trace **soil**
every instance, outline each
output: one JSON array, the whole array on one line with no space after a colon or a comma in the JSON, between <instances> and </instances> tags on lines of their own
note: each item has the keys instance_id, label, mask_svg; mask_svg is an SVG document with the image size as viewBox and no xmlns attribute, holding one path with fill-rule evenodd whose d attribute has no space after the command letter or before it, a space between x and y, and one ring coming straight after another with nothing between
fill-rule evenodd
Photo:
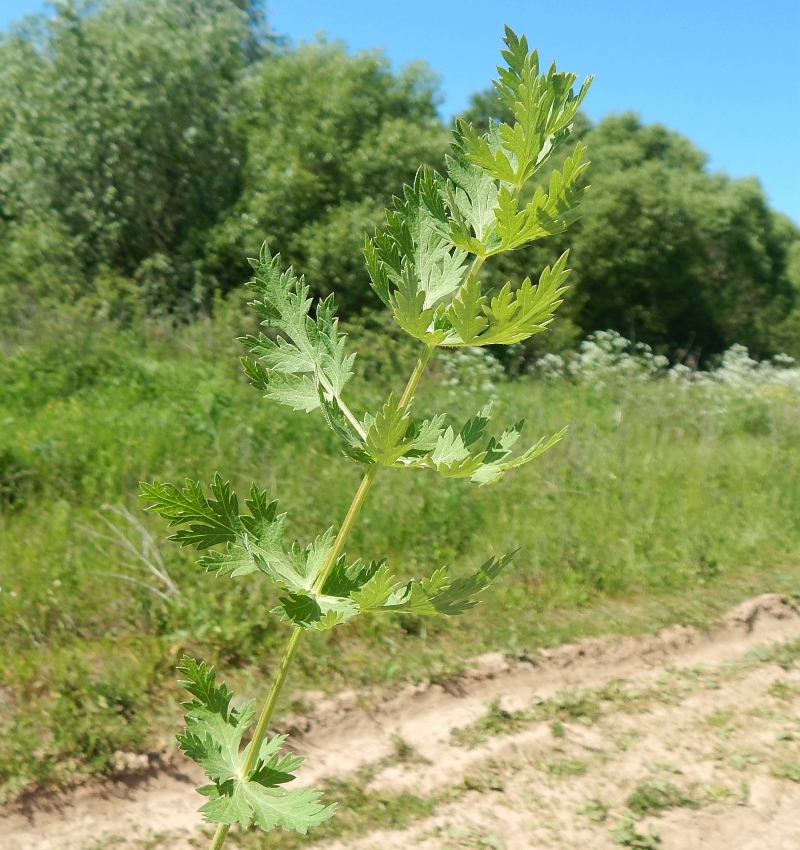
<instances>
[{"instance_id":1,"label":"soil","mask_svg":"<svg viewBox=\"0 0 800 850\"><path fill-rule=\"evenodd\" d=\"M408 686L396 693L346 691L333 698L308 693L309 712L282 718L293 750L309 756L302 770L303 783L313 784L328 776L368 775L371 788L441 797L435 813L404 830L385 830L316 846L332 850L502 848L509 850L589 847L598 850L626 847L672 850L798 850L800 841L800 670L779 647L800 637L800 614L791 599L770 593L739 605L710 633L677 626L643 638L590 639L510 662L498 653L479 657L463 677L442 684ZM0 817L0 850L87 850L165 847L177 850L203 846L196 810L202 799L193 791L200 778L187 762L119 754L120 778L100 786L87 786L66 794L33 797Z\"/></svg>"}]
</instances>

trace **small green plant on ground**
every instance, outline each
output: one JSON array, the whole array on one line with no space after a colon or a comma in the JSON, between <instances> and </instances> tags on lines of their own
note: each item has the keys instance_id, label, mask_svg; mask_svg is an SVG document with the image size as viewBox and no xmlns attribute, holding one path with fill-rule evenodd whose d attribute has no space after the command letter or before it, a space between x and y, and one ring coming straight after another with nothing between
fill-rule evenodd
<instances>
[{"instance_id":1,"label":"small green plant on ground","mask_svg":"<svg viewBox=\"0 0 800 850\"><path fill-rule=\"evenodd\" d=\"M531 180L570 136L572 121L588 89L590 79L574 94L575 75L551 69L540 75L537 53L507 28L497 93L514 115L514 125L492 123L483 137L464 121L457 124L446 177L423 168L387 216L386 230L366 239L365 256L373 288L402 329L424 346L401 396L392 393L380 409L358 419L342 397L356 356L346 351L331 296L313 305L308 286L264 247L254 266L254 307L267 331L241 339L254 357L242 359L247 377L266 397L300 411L319 411L347 456L364 467L364 475L338 532L330 528L306 546L284 544L284 516L259 485L253 484L243 512L231 487L217 474L208 499L200 483L189 480L183 488L160 482L142 485L149 509L181 528L171 539L207 552L198 563L218 576L268 575L285 593L272 613L292 627L289 641L257 721L253 700L232 708L233 695L206 664L185 656L181 672L192 699L185 703L186 730L178 737L182 750L203 768L210 782L197 790L209 799L200 809L207 821L218 825L210 850L222 848L231 825L292 829L302 833L330 818L336 807L322 804L319 792L306 788L285 790L303 759L282 752L284 736L267 737L270 720L305 631L325 631L367 612L399 612L415 616L463 613L508 564L514 553L487 559L474 574L454 579L444 566L420 581L400 582L384 560L347 562L345 544L380 468L423 469L486 486L534 459L561 439L562 431L515 455L523 420L487 440L490 405L455 429L442 413L420 422L410 415L419 380L436 349L515 344L545 329L560 303L568 273L566 252L537 281L509 282L493 295L484 294L479 274L486 259L564 230L576 217L583 186L585 148L578 143L560 171L552 169L547 187L526 191Z\"/></svg>"},{"instance_id":2,"label":"small green plant on ground","mask_svg":"<svg viewBox=\"0 0 800 850\"><path fill-rule=\"evenodd\" d=\"M611 836L616 844L639 850L659 850L662 843L660 837L651 823L646 833L638 832L632 820L623 817L618 823L616 829L611 831Z\"/></svg>"},{"instance_id":3,"label":"small green plant on ground","mask_svg":"<svg viewBox=\"0 0 800 850\"><path fill-rule=\"evenodd\" d=\"M671 783L659 780L648 780L640 782L626 800L626 805L636 816L641 817L648 814L658 814L668 808L680 807L699 808L699 804L697 800L689 796Z\"/></svg>"}]
</instances>

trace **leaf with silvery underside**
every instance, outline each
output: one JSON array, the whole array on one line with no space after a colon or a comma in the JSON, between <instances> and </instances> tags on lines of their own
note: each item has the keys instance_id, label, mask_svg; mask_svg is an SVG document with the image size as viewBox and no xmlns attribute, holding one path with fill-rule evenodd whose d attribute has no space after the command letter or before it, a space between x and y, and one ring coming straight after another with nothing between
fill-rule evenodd
<instances>
[{"instance_id":1,"label":"leaf with silvery underside","mask_svg":"<svg viewBox=\"0 0 800 850\"><path fill-rule=\"evenodd\" d=\"M285 597L280 597L280 604L270 612L277 615L283 620L292 623L306 629L325 630L345 622L358 614L359 610L356 604L349 599L312 593L292 593Z\"/></svg>"},{"instance_id":2,"label":"leaf with silvery underside","mask_svg":"<svg viewBox=\"0 0 800 850\"><path fill-rule=\"evenodd\" d=\"M524 419L503 432L499 438L491 437L484 449L474 452L470 448L481 439L490 419L491 406L487 406L457 432L451 426L440 432L433 450L424 455L403 455L396 464L431 469L441 476L451 478L468 478L473 482L482 485L495 483L508 471L533 460L561 439L566 429L549 439L543 438L521 455L512 459L512 449L518 441L524 424Z\"/></svg>"},{"instance_id":3,"label":"leaf with silvery underside","mask_svg":"<svg viewBox=\"0 0 800 850\"><path fill-rule=\"evenodd\" d=\"M446 158L448 178L444 185L443 193L447 201L450 214L450 239L459 247L480 256L487 254L497 243L497 237L493 238L496 221L494 210L496 206L499 184L466 158L457 139L453 146L453 155Z\"/></svg>"},{"instance_id":4,"label":"leaf with silvery underside","mask_svg":"<svg viewBox=\"0 0 800 850\"><path fill-rule=\"evenodd\" d=\"M391 308L399 325L411 335L429 344L438 344L445 334L434 325L436 307L449 301L462 284L466 271L466 251L455 245L450 237L450 221L440 191L441 178L426 169L420 169L412 186L405 186L403 199L395 198L393 210L387 212L386 231L367 240L364 253L373 288L384 303Z\"/></svg>"},{"instance_id":5,"label":"leaf with silvery underside","mask_svg":"<svg viewBox=\"0 0 800 850\"><path fill-rule=\"evenodd\" d=\"M271 612L306 629L324 630L344 622L359 613L359 606L354 598L374 577L384 566L384 562L373 561L365 564L359 560L347 567L345 556L341 556L335 564L320 593L313 591L305 593L296 593L280 599L281 604Z\"/></svg>"},{"instance_id":6,"label":"leaf with silvery underside","mask_svg":"<svg viewBox=\"0 0 800 850\"><path fill-rule=\"evenodd\" d=\"M203 768L212 783L197 790L210 799L199 809L207 822L248 826L252 820L265 831L279 826L305 833L309 827L319 824L333 814L333 807L324 807L319 801L320 793L304 788L288 791L279 787L295 778L294 773L304 759L289 754L281 756L279 751L285 740L285 736L278 736L262 742L254 767L243 775L250 745L241 749L242 737L252 724L253 716L252 702L244 704L240 709L230 708L231 693L224 684L217 686L214 669L185 656L179 671L187 677L180 682L195 698L184 704L186 729L178 738L181 750Z\"/></svg>"},{"instance_id":7,"label":"leaf with silvery underside","mask_svg":"<svg viewBox=\"0 0 800 850\"><path fill-rule=\"evenodd\" d=\"M280 255L272 257L264 243L259 259L250 261L255 273L254 279L247 285L262 298L251 303L261 318L263 326L276 329L281 334L274 339L262 333L240 338L257 360L243 359L245 371L251 382L269 398L297 409L309 411L319 407L319 389L323 390L327 397L341 401L342 390L352 374L353 354L345 355L345 336L339 333L332 295L317 302L314 316L309 315L314 300L308 297L309 289L302 276L298 278L291 268L281 272Z\"/></svg>"},{"instance_id":8,"label":"leaf with silvery underside","mask_svg":"<svg viewBox=\"0 0 800 850\"><path fill-rule=\"evenodd\" d=\"M354 425L348 419L336 398L327 399L324 393L320 388L319 394L320 408L328 426L344 442L343 451L347 456L361 463L372 464L373 460L364 448L363 439L364 435L356 431Z\"/></svg>"},{"instance_id":9,"label":"leaf with silvery underside","mask_svg":"<svg viewBox=\"0 0 800 850\"><path fill-rule=\"evenodd\" d=\"M398 585L388 570L383 567L361 591L365 601L359 606L364 610L391 612L403 612L424 615L442 614L458 615L479 603L475 596L485 589L494 580L513 557L515 553L510 553L498 559L492 558L487 561L473 574L465 578L451 579L446 566L436 570L431 576L420 581L411 581L404 585ZM371 585L380 587L379 593Z\"/></svg>"},{"instance_id":10,"label":"leaf with silvery underside","mask_svg":"<svg viewBox=\"0 0 800 850\"><path fill-rule=\"evenodd\" d=\"M446 331L432 327L434 312L431 308L425 308L425 293L419 287L417 279L410 266L405 263L396 289L389 295L394 317L400 326L410 335L430 345L437 345L446 338Z\"/></svg>"}]
</instances>

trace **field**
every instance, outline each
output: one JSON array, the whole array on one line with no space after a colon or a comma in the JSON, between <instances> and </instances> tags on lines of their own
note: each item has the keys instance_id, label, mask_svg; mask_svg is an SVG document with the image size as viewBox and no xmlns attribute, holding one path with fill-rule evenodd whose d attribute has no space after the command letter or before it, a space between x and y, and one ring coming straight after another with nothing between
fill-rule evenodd
<instances>
[{"instance_id":1,"label":"field","mask_svg":"<svg viewBox=\"0 0 800 850\"><path fill-rule=\"evenodd\" d=\"M235 335L251 328L236 304L215 319L177 330L156 323L125 330L67 315L45 318L30 337L8 343L0 374L0 633L0 795L10 802L36 789L59 787L115 772L115 753L152 753L168 747L180 713L173 667L184 650L214 662L237 693L260 695L285 639L284 629L265 613L275 604L272 590L260 579L219 580L195 568L193 553L165 540L165 524L140 512L138 481L195 478L207 483L218 469L241 493L255 480L282 501L289 536L304 542L342 519L359 475L318 422L260 399L239 373ZM677 622L703 628L729 606L761 592L800 592L800 420L797 394L776 385L746 391L612 375L602 380L504 380L478 357L436 365L420 390L418 413L449 409L461 421L491 398L504 422L525 418L531 439L570 425L565 439L537 462L488 489L407 473L397 490L390 471L380 477L348 546L351 556L383 557L409 578L448 562L457 570L473 568L490 555L521 548L512 567L476 610L456 620L432 623L406 616L359 620L305 642L282 711L301 710L305 692L449 682L479 653L498 652L522 660L537 649L594 635L651 633ZM399 338L384 342L377 319L348 329L362 349L353 408L373 409L389 387L400 387L411 352ZM145 561L162 569L169 581L146 571Z\"/></svg>"}]
</instances>

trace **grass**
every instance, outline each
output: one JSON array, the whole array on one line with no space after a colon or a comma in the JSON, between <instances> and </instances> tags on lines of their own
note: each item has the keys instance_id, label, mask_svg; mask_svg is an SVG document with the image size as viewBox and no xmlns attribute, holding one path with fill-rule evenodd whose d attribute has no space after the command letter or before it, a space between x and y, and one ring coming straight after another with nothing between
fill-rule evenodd
<instances>
[{"instance_id":1,"label":"grass","mask_svg":"<svg viewBox=\"0 0 800 850\"><path fill-rule=\"evenodd\" d=\"M259 577L221 581L197 571L192 553L166 541L164 524L142 515L136 494L139 480L198 478L207 482L218 469L242 492L254 479L282 501L289 535L305 541L342 518L359 476L320 423L260 399L238 372L236 334L253 329L233 307L219 319L178 331L158 326L126 331L69 317L51 318L29 338L5 342L0 371L0 797L111 771L114 752L156 750L168 743L179 721L181 695L173 682L175 661L185 650L214 662L237 692L259 696L286 637L282 626L266 615L276 595ZM734 602L764 591L800 591L800 416L791 397L709 399L701 390L680 390L668 384L610 384L603 388L520 380L472 394L467 384L443 386L444 373L434 370L418 394L419 414L448 409L463 420L494 395L498 418L509 423L526 416L531 440L570 424L567 438L533 465L484 490L424 474L405 476L399 489L390 471L380 477L348 545L352 557L387 557L399 572L411 576L448 562L466 571L490 555L521 547L514 565L478 609L455 621L436 622L411 617L363 618L304 642L286 703L302 698L302 691L453 678L474 653L498 650L520 658L540 647L595 634L648 632L676 622L703 626ZM109 532L96 511L105 503L127 507L151 534L179 595L162 600L148 577L134 571L119 548L83 531ZM355 408L373 409L389 387L397 387L410 350L363 324L353 330L366 348L354 389ZM584 703L548 704L548 720L591 718L605 697L583 695ZM120 526L135 546L141 545L135 528Z\"/></svg>"},{"instance_id":2,"label":"grass","mask_svg":"<svg viewBox=\"0 0 800 850\"><path fill-rule=\"evenodd\" d=\"M700 804L696 799L687 795L672 783L660 780L646 780L638 783L633 792L627 797L625 804L635 816L640 817L647 815L657 815L667 809L678 807L699 808Z\"/></svg>"}]
</instances>

